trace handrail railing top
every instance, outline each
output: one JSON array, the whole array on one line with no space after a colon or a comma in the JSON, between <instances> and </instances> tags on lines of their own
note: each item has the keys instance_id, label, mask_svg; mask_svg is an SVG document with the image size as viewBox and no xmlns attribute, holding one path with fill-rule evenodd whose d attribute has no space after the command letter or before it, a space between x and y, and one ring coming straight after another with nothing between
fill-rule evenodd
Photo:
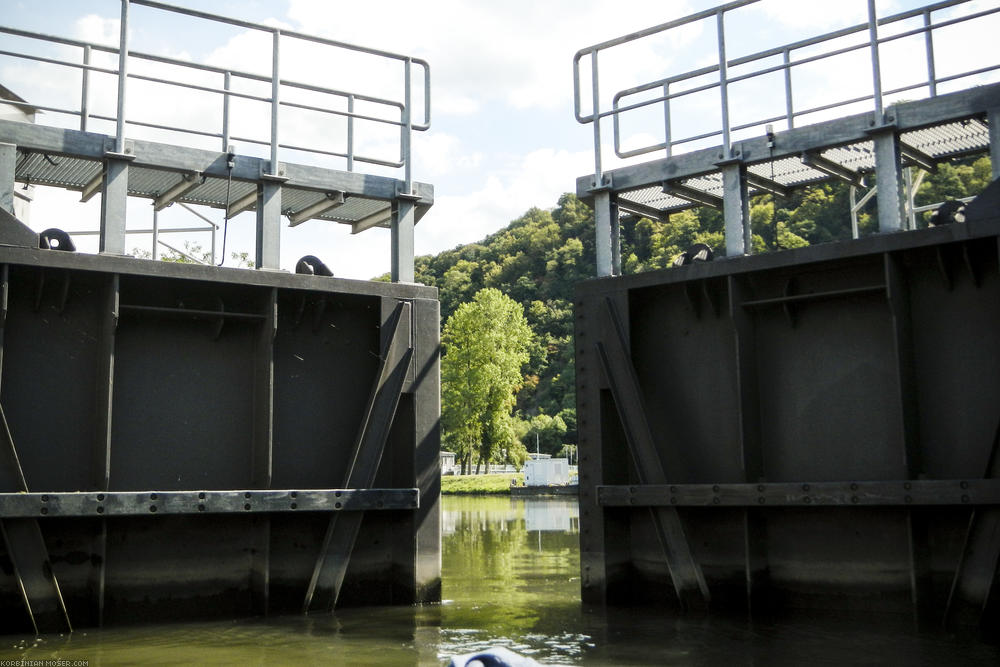
<instances>
[{"instance_id":1,"label":"handrail railing top","mask_svg":"<svg viewBox=\"0 0 1000 667\"><path fill-rule=\"evenodd\" d=\"M929 89L931 98L937 94L936 86L953 80L1000 70L1000 64L966 70L961 73L940 77L935 73L931 36L936 30L1000 13L1000 7L972 8L971 12L952 17L931 17L932 13L967 4L972 0L942 0L879 18L870 0L867 21L733 58L725 56L726 34L730 32L725 23L725 13L757 3L761 0L737 0L581 49L573 56L574 112L578 123L594 125L595 174L603 174L600 122L610 116L614 122L614 147L617 157L626 159L665 149L671 156L671 147L718 135L722 135L724 147L728 145L730 133L783 120L794 126L795 120L811 114L874 99L877 113L881 111L883 100L888 96L924 87ZM613 93L600 90L603 82L599 53L679 27L714 18L718 34L718 53L714 63L628 87ZM789 76L794 67L869 48L872 52L873 93L820 106L800 107ZM785 73L785 112L741 124L730 124L726 89L728 85L782 71ZM920 82L883 91L877 50L884 44L923 34L927 35L927 76ZM693 137L687 135L671 136L671 100L712 89L720 90L722 109L722 125L718 130ZM624 152L620 145L619 120L625 113L654 105L664 106L662 131L666 130L665 140ZM583 85L580 61L587 55L591 57L590 70L587 75L592 91L589 114L583 114ZM876 27L886 26L923 16L923 25L883 35L877 34ZM671 91L671 85L716 74L717 78L701 85L681 87ZM817 45L832 45L827 49L792 58L791 54ZM624 107L620 103L624 98L657 90L662 92L654 97L645 95L638 101L626 100ZM835 42L856 35L863 37L857 43L837 46ZM736 76L730 76L728 69L751 66L752 71L742 71ZM760 65L764 60L784 56L783 63Z\"/></svg>"},{"instance_id":2,"label":"handrail railing top","mask_svg":"<svg viewBox=\"0 0 1000 667\"><path fill-rule=\"evenodd\" d=\"M425 91L424 122L420 124L411 124L412 129L420 131L428 129L430 125L430 65L426 60L381 49L377 49L282 28L224 16L203 11L151 0L128 0L131 4L143 6L203 19L294 38L334 47L419 65L424 69Z\"/></svg>"},{"instance_id":3,"label":"handrail railing top","mask_svg":"<svg viewBox=\"0 0 1000 667\"><path fill-rule=\"evenodd\" d=\"M115 117L102 116L89 111L87 106L88 88L86 75L91 72L221 95L226 100L234 98L270 103L276 107L290 107L348 118L348 148L344 151L293 147L279 139L272 128L270 140L240 139L250 143L347 158L350 172L355 161L395 168L406 167L409 181L410 148L408 139L401 137L399 161L379 159L355 154L353 147L353 120L397 126L404 133L429 130L431 122L430 64L424 59L285 29L152 0L121 0L125 25L128 5L137 5L190 17L266 33L274 36L272 73L259 73L130 49L124 30L117 44L100 43L0 25L0 34L82 49L84 58L78 61L64 57L51 57L13 50L0 50L0 55L72 69L83 72L81 105L36 106L40 109L81 118L81 129L86 129L86 120L116 121ZM396 93L400 99L303 82L280 76L277 69L277 51L279 37L310 42L318 45L396 61L406 69L402 89ZM183 135L212 137L228 139L228 105L223 109L222 132L207 132L186 127L145 122L137 118L125 117L126 124L177 132ZM325 103L321 106L280 98L279 89L292 89L332 96L348 101L346 110ZM128 71L123 55L130 59L161 64L176 68L171 74L158 76ZM229 78L272 84L271 95L245 92L229 88ZM225 86L200 83L190 78L197 71L226 77ZM118 56L118 67L92 63L89 55L92 51ZM422 92L423 110L413 108L413 88L422 85ZM355 102L362 102L393 111L366 112L354 108ZM423 69L415 81L410 75L412 64ZM124 109L119 100L120 116Z\"/></svg>"}]
</instances>

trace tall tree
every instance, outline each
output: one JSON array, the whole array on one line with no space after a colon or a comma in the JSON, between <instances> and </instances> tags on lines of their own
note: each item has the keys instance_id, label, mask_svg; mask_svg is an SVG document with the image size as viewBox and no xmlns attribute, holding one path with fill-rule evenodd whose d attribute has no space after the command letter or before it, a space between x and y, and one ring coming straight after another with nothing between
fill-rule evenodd
<instances>
[{"instance_id":1,"label":"tall tree","mask_svg":"<svg viewBox=\"0 0 1000 667\"><path fill-rule=\"evenodd\" d=\"M512 415L516 394L524 382L522 368L528 361L533 335L525 317L522 306L496 289L486 288L477 292L472 301L461 304L446 322L442 335L443 355L441 364L442 384L442 424L446 446L453 448L464 472L468 471L474 459L478 470L480 464L503 458L517 462L523 461L523 447L516 435Z\"/></svg>"}]
</instances>

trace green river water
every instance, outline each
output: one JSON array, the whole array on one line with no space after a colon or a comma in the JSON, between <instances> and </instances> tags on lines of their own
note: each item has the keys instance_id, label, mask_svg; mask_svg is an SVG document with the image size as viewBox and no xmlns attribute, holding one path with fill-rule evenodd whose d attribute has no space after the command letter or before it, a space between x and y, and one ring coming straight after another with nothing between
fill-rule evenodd
<instances>
[{"instance_id":1,"label":"green river water","mask_svg":"<svg viewBox=\"0 0 1000 667\"><path fill-rule=\"evenodd\" d=\"M715 617L677 619L641 609L587 609L579 600L579 512L575 501L445 496L443 500L442 534L443 604L412 608L339 609L335 614L78 631L69 636L0 637L0 666L18 660L70 667L78 660L90 665L444 665L450 656L501 645L546 664L630 665L1000 665L1000 648L941 636L921 636L854 618L801 621L774 627Z\"/></svg>"}]
</instances>

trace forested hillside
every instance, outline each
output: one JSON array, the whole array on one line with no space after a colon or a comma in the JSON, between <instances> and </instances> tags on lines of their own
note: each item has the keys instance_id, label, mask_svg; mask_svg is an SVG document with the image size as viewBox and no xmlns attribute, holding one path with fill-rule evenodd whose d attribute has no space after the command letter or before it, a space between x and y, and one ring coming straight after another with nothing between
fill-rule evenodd
<instances>
[{"instance_id":1,"label":"forested hillside","mask_svg":"<svg viewBox=\"0 0 1000 667\"><path fill-rule=\"evenodd\" d=\"M517 396L516 408L522 440L534 452L537 432L541 451L556 454L564 444L576 443L576 426L574 389L572 296L575 283L595 275L594 213L573 194L564 194L552 210L532 208L502 230L478 242L416 260L416 281L439 288L442 326L462 303L469 302L480 289L494 287L521 304L534 336L524 374L524 384ZM751 202L754 253L759 253L851 238L848 185L829 183L798 190L786 198L758 197ZM709 244L719 257L724 254L722 213L713 209L699 208L672 215L667 222L644 219L622 221L622 255L625 274L668 267L677 255L698 241ZM991 171L988 157L941 164L936 174L927 175L918 191L917 206L975 194L989 183ZM874 198L859 217L860 234L872 233L875 222ZM923 215L918 225L926 226L929 213Z\"/></svg>"}]
</instances>

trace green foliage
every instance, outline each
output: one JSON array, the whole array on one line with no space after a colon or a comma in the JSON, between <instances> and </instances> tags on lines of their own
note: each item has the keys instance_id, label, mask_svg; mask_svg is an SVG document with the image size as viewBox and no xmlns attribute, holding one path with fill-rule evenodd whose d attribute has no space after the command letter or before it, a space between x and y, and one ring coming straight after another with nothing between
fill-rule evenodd
<instances>
[{"instance_id":1,"label":"green foliage","mask_svg":"<svg viewBox=\"0 0 1000 667\"><path fill-rule=\"evenodd\" d=\"M535 452L537 446L538 452L554 455L563 447L567 429L567 425L560 415L554 417L541 413L526 421L526 427L522 440L528 451Z\"/></svg>"},{"instance_id":2,"label":"green foliage","mask_svg":"<svg viewBox=\"0 0 1000 667\"><path fill-rule=\"evenodd\" d=\"M524 484L524 473L511 473L509 474L467 475L457 476L444 476L441 480L441 494L508 494L513 481L519 486Z\"/></svg>"},{"instance_id":3,"label":"green foliage","mask_svg":"<svg viewBox=\"0 0 1000 667\"><path fill-rule=\"evenodd\" d=\"M533 336L520 305L493 287L479 290L471 301L461 304L448 319L442 334L443 355L441 365L442 393L442 425L445 442L465 471L474 460L477 465L505 459L524 461L524 453L516 436L512 414L516 394L523 384L522 368L529 358L528 352Z\"/></svg>"},{"instance_id":4,"label":"green foliage","mask_svg":"<svg viewBox=\"0 0 1000 667\"><path fill-rule=\"evenodd\" d=\"M158 261L189 264L199 263L212 265L211 251L206 251L199 242L183 241L184 251L169 249L164 253L159 254ZM254 268L254 260L250 257L248 252L238 252L230 252L230 261L228 266L239 268ZM152 259L152 252L138 248L133 248L131 255L140 259Z\"/></svg>"}]
</instances>

